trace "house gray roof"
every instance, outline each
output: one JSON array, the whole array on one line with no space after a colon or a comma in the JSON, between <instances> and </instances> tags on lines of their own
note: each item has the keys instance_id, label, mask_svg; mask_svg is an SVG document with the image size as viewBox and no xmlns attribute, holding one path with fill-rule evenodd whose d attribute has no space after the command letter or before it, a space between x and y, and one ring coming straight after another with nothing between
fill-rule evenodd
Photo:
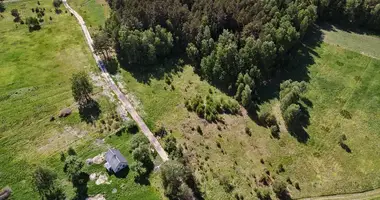
<instances>
[{"instance_id":1,"label":"house gray roof","mask_svg":"<svg viewBox=\"0 0 380 200\"><path fill-rule=\"evenodd\" d=\"M106 152L105 157L105 159L109 164L114 172L117 172L117 167L122 163L128 164L126 159L124 157L120 152L119 150L115 149L110 149Z\"/></svg>"}]
</instances>

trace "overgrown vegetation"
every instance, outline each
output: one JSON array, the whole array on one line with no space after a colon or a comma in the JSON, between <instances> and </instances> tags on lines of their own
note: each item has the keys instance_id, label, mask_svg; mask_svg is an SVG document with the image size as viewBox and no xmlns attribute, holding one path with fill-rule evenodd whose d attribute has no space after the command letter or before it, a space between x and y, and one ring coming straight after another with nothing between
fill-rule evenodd
<instances>
[{"instance_id":1,"label":"overgrown vegetation","mask_svg":"<svg viewBox=\"0 0 380 200\"><path fill-rule=\"evenodd\" d=\"M185 100L185 105L188 110L196 112L199 117L204 118L208 121L211 122L219 121L223 121L219 114L226 113L233 114L237 114L241 111L240 110L239 104L235 101L231 100L227 100L224 98L215 98L210 95L207 95L205 99L200 95L196 95L195 97L186 101Z\"/></svg>"}]
</instances>

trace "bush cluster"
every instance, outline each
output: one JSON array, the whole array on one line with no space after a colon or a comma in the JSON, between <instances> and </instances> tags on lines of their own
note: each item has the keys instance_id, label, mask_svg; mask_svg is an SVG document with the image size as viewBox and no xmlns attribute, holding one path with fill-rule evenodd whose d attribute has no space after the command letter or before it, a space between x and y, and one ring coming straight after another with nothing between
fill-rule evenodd
<instances>
[{"instance_id":1,"label":"bush cluster","mask_svg":"<svg viewBox=\"0 0 380 200\"><path fill-rule=\"evenodd\" d=\"M207 95L205 99L200 96L201 95L196 95L195 97L186 101L185 100L185 104L186 108L190 111L196 112L199 117L204 118L208 121L211 122L221 120L219 114L225 113L232 114L238 114L240 109L239 105L236 101L230 100L226 100L223 98L217 99L213 98L209 95Z\"/></svg>"}]
</instances>

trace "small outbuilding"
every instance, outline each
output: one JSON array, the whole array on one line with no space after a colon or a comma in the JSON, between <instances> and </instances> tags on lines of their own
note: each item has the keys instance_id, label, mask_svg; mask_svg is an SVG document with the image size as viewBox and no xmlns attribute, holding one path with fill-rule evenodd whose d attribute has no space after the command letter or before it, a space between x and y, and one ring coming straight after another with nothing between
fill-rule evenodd
<instances>
[{"instance_id":1,"label":"small outbuilding","mask_svg":"<svg viewBox=\"0 0 380 200\"><path fill-rule=\"evenodd\" d=\"M128 166L127 160L124 157L120 152L120 151L116 149L111 148L106 152L105 156L106 164L105 162L104 166L108 171L112 171L115 173L116 173Z\"/></svg>"}]
</instances>

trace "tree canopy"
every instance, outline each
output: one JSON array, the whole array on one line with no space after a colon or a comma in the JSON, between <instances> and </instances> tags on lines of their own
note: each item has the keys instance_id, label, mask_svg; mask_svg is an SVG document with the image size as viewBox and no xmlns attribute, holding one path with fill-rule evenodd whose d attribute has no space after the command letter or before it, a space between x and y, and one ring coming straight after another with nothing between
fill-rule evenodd
<instances>
[{"instance_id":1,"label":"tree canopy","mask_svg":"<svg viewBox=\"0 0 380 200\"><path fill-rule=\"evenodd\" d=\"M93 87L89 79L88 75L84 72L83 71L72 75L72 79L71 77L72 87L72 93L74 98L78 103L81 106L85 105L89 100L91 100L90 94L92 93L93 89Z\"/></svg>"},{"instance_id":2,"label":"tree canopy","mask_svg":"<svg viewBox=\"0 0 380 200\"><path fill-rule=\"evenodd\" d=\"M114 41L115 48L120 58L130 64L136 64L136 68L160 66L154 64L179 54L186 54L189 59L203 78L227 91L232 95L245 107L251 107L255 101L258 87L269 81L276 73L284 68L290 54L297 46L307 31L317 19L343 21L350 25L363 26L374 29L380 29L380 3L376 0L336 0L332 1L320 0L309 1L297 0L240 0L220 1L198 0L160 0L156 1L138 0L108 0L113 11L105 26L105 31Z\"/></svg>"}]
</instances>

